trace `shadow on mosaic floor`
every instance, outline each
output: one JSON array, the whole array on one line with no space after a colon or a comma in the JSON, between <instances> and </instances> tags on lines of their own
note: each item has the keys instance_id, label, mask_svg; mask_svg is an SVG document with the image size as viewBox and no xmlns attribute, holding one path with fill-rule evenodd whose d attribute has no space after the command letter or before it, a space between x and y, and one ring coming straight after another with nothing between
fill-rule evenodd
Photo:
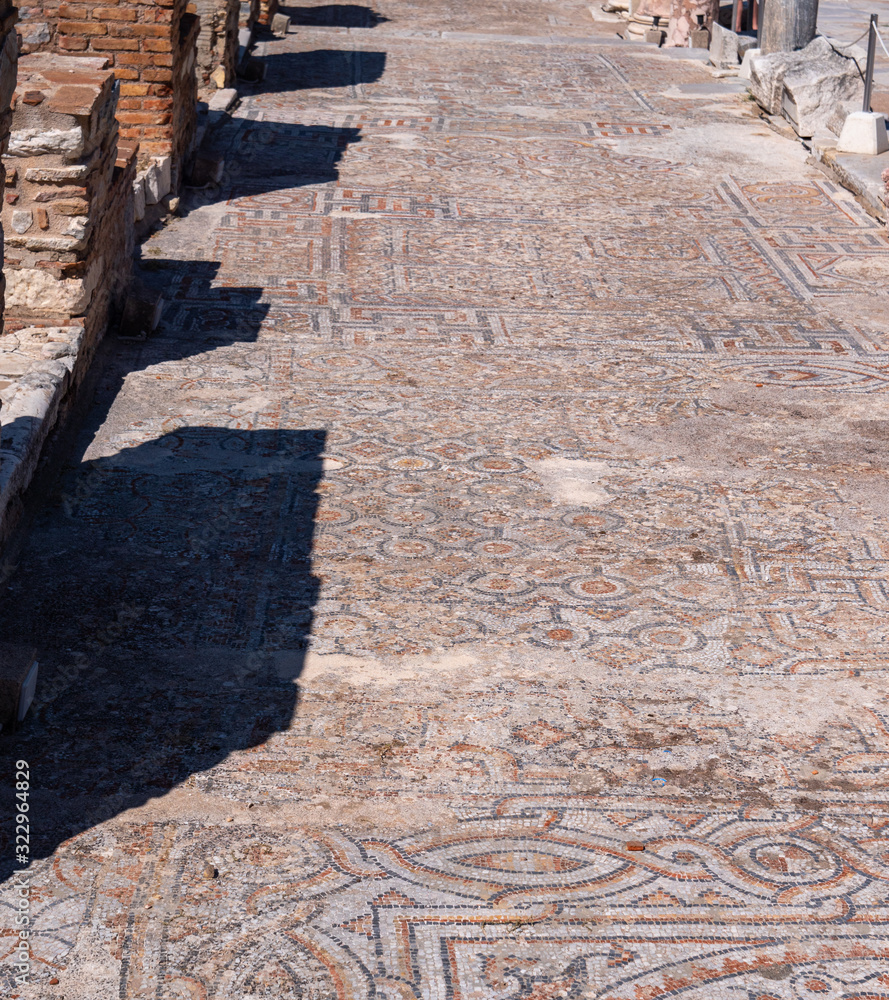
<instances>
[{"instance_id":1,"label":"shadow on mosaic floor","mask_svg":"<svg viewBox=\"0 0 889 1000\"><path fill-rule=\"evenodd\" d=\"M371 28L390 19L369 7L356 4L329 4L309 7L288 6L279 8L281 12L290 18L291 24L305 26L359 28Z\"/></svg>"},{"instance_id":2,"label":"shadow on mosaic floor","mask_svg":"<svg viewBox=\"0 0 889 1000\"><path fill-rule=\"evenodd\" d=\"M381 78L385 70L387 55L383 51L319 49L313 51L273 53L264 57L263 62L266 68L265 81L244 90L249 94L275 93L279 94L306 89L324 90L352 87L375 82Z\"/></svg>"},{"instance_id":3,"label":"shadow on mosaic floor","mask_svg":"<svg viewBox=\"0 0 889 1000\"><path fill-rule=\"evenodd\" d=\"M192 185L184 189L179 214L185 214L203 206L248 194L256 194L338 181L339 175L338 166L348 147L361 141L361 129L356 127L333 127L249 120L242 120L228 128L222 130L201 148L201 157L222 160L223 166L219 177L200 186Z\"/></svg>"},{"instance_id":4,"label":"shadow on mosaic floor","mask_svg":"<svg viewBox=\"0 0 889 1000\"><path fill-rule=\"evenodd\" d=\"M166 792L238 751L253 747L289 725L298 700L294 680L299 674L319 586L311 571L312 541L325 436L322 430L233 430L225 427L183 426L148 441L69 467L37 519L17 572L0 602L0 635L10 641L39 640L41 667L38 706L16 738L3 738L5 756L29 761L32 781L32 858L45 858L65 839ZM8 867L13 856L10 843L0 843L0 855ZM6 788L2 800L12 802L12 789Z\"/></svg>"}]
</instances>

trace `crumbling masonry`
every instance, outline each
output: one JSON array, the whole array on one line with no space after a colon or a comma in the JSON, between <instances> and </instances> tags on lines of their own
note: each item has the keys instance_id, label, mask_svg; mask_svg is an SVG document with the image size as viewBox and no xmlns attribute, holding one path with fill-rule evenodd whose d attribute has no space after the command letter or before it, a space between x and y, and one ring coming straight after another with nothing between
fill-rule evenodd
<instances>
[{"instance_id":1,"label":"crumbling masonry","mask_svg":"<svg viewBox=\"0 0 889 1000\"><path fill-rule=\"evenodd\" d=\"M258 12L258 0L242 5L236 0L201 0L197 6L184 0L103 0L100 7L77 0L40 0L20 11L0 0L0 147L4 154L2 220L5 248L4 328L0 337L0 399L4 409L0 447L0 542L10 532L18 499L30 479L48 432L70 401L105 331L126 316L143 315L127 306L135 239L172 210L195 153L198 97L233 84L239 56L245 53Z\"/></svg>"}]
</instances>

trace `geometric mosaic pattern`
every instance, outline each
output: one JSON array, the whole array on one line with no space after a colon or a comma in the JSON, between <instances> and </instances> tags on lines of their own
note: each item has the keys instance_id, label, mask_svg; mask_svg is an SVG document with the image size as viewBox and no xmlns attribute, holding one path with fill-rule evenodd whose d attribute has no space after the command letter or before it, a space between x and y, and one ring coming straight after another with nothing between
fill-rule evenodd
<instances>
[{"instance_id":1,"label":"geometric mosaic pattern","mask_svg":"<svg viewBox=\"0 0 889 1000\"><path fill-rule=\"evenodd\" d=\"M142 343L107 341L58 472L44 476L26 544L6 556L0 639L41 645L37 706L8 752L32 765L33 983L13 985L13 897L0 896L0 974L9 997L151 1000L433 1000L661 1000L852 1000L889 996L889 719L884 698L889 628L887 275L886 230L700 65L618 42L582 3L439 4L390 0L373 15L321 5L300 9L298 33L262 43L268 69L215 138L228 166L220 186L187 193L186 211L142 247L140 273L167 301L160 330ZM11 876L12 828L0 823L2 878Z\"/></svg>"}]
</instances>

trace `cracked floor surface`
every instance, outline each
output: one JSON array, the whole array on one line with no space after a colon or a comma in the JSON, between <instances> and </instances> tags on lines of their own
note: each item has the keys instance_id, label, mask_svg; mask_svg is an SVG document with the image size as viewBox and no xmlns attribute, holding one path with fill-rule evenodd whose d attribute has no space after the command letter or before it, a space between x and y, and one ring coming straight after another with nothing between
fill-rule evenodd
<instances>
[{"instance_id":1,"label":"cracked floor surface","mask_svg":"<svg viewBox=\"0 0 889 1000\"><path fill-rule=\"evenodd\" d=\"M162 289L168 304L158 333L141 343L107 341L75 445L41 504L1 601L0 640L40 639L42 677L35 710L7 753L32 767L34 982L16 989L7 953L5 995L73 1000L296 1000L548 1000L559 997L617 1000L815 1000L883 996L889 991L889 720L885 700L889 616L887 248L884 229L699 63L619 42L578 3L389 3L359 22L344 8L300 8L298 32L262 44L268 72L214 138L228 165L220 186L190 193L186 212L142 247L141 279ZM4 893L3 939L12 942L12 899ZM3 858L11 858L11 824L2 825Z\"/></svg>"}]
</instances>

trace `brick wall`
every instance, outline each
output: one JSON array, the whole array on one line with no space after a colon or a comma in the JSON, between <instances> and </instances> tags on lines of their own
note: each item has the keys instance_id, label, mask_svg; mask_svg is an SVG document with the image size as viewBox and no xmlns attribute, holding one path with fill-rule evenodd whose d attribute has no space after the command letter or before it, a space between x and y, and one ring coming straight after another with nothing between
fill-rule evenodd
<instances>
[{"instance_id":1,"label":"brick wall","mask_svg":"<svg viewBox=\"0 0 889 1000\"><path fill-rule=\"evenodd\" d=\"M104 58L70 57L46 53L21 57L6 166L6 187L1 218L6 239L6 316L8 329L83 326L83 334L76 358L79 371L84 372L95 347L103 335L111 312L120 307L129 281L134 235L132 188L135 175L136 144L120 143L116 118L118 85Z\"/></svg>"},{"instance_id":2,"label":"brick wall","mask_svg":"<svg viewBox=\"0 0 889 1000\"><path fill-rule=\"evenodd\" d=\"M152 156L172 155L174 190L193 145L196 126L196 102L195 57L199 20L187 0L100 0L95 4L80 0L41 0L27 8L28 25L23 29L24 50L106 57L121 85L118 115L123 139L139 142L143 164Z\"/></svg>"},{"instance_id":3,"label":"brick wall","mask_svg":"<svg viewBox=\"0 0 889 1000\"><path fill-rule=\"evenodd\" d=\"M278 11L278 0L259 0L259 9L258 22L264 25L270 25L274 16Z\"/></svg>"}]
</instances>

